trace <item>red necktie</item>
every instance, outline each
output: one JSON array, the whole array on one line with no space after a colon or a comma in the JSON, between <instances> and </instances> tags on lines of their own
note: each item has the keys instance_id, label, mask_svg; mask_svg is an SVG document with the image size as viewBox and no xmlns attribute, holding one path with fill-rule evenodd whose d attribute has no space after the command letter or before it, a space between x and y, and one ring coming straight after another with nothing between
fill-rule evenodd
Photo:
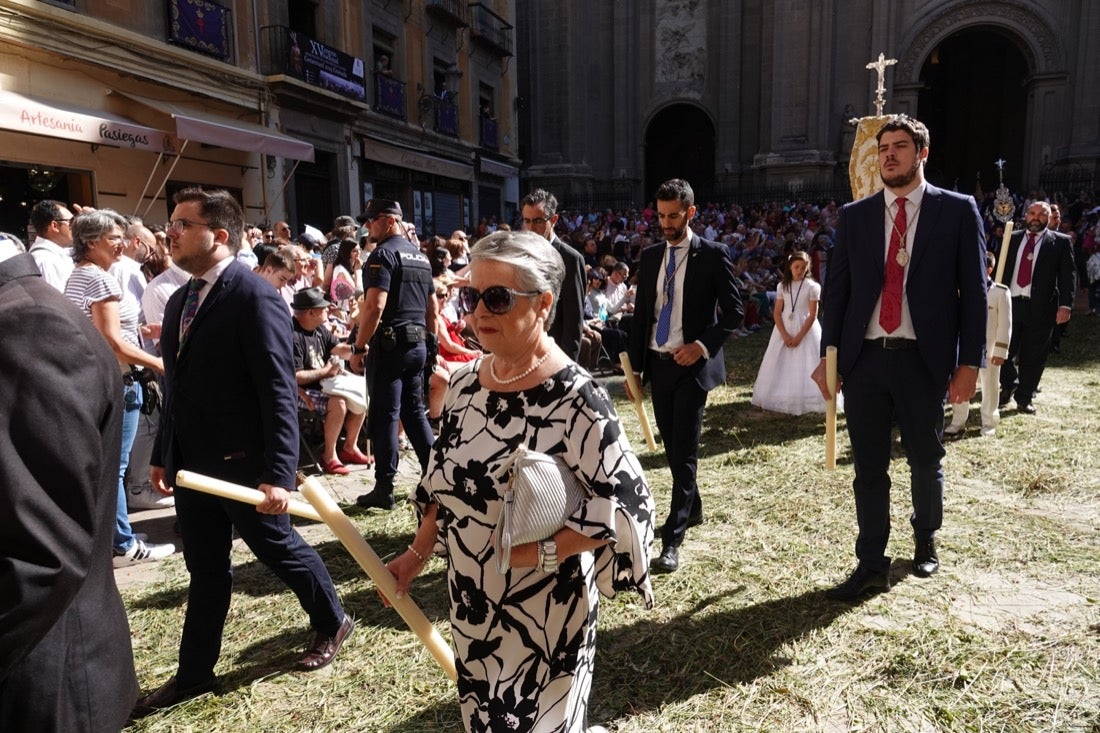
<instances>
[{"instance_id":1,"label":"red necktie","mask_svg":"<svg viewBox=\"0 0 1100 733\"><path fill-rule=\"evenodd\" d=\"M1035 233L1029 233L1027 242L1024 248L1017 275L1017 285L1022 288L1029 287L1032 279L1034 252L1036 241Z\"/></svg>"},{"instance_id":2,"label":"red necktie","mask_svg":"<svg viewBox=\"0 0 1100 733\"><path fill-rule=\"evenodd\" d=\"M889 248L885 264L885 275L880 308L879 324L889 335L900 326L901 320L904 276L904 266L899 261L898 253L903 249L902 235L907 231L906 198L900 197L896 199L897 211L890 237Z\"/></svg>"}]
</instances>

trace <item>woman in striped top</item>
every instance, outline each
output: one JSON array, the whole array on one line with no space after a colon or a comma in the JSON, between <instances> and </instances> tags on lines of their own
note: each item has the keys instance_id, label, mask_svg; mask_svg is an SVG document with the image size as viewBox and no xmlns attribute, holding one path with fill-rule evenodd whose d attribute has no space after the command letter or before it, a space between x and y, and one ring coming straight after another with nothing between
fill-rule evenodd
<instances>
[{"instance_id":1,"label":"woman in striped top","mask_svg":"<svg viewBox=\"0 0 1100 733\"><path fill-rule=\"evenodd\" d=\"M74 270L66 284L65 295L87 314L118 358L124 381L124 413L114 543L115 567L164 558L176 551L172 544L148 544L134 534L127 513L125 478L131 448L137 431L143 390L134 373L141 368L148 368L163 375L163 360L140 349L139 319L140 307L134 295L122 289L118 281L108 273L110 266L121 258L123 237L127 221L112 209L86 210L72 220Z\"/></svg>"}]
</instances>

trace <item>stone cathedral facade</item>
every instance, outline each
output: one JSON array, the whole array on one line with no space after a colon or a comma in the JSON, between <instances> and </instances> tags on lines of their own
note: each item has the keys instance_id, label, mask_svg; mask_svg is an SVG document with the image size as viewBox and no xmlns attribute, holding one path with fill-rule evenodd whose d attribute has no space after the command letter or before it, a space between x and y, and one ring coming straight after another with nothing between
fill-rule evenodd
<instances>
[{"instance_id":1,"label":"stone cathedral facade","mask_svg":"<svg viewBox=\"0 0 1100 733\"><path fill-rule=\"evenodd\" d=\"M928 176L935 184L968 192L997 187L996 159L1005 159L1004 180L1013 190L1054 189L1067 192L1100 187L1100 3L1084 0L898 0L522 0L517 3L517 120L525 186L545 185L570 205L643 205L660 181L675 175L689 179L703 195L731 197L766 191L838 193L848 190L846 178L853 131L850 119L873 114L878 75L866 66L881 54L897 61L885 69L885 111L913 114L929 125L932 137Z\"/></svg>"}]
</instances>

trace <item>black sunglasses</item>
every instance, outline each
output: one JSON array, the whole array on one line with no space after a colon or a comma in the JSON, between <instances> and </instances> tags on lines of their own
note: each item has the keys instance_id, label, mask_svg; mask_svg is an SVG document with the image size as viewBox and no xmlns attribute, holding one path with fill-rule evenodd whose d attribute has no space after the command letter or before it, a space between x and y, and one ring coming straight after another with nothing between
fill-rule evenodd
<instances>
[{"instance_id":1,"label":"black sunglasses","mask_svg":"<svg viewBox=\"0 0 1100 733\"><path fill-rule=\"evenodd\" d=\"M459 289L459 298L460 304L465 312L470 313L474 312L480 301L491 314L501 315L511 312L515 305L515 296L533 297L540 295L541 291L517 291L504 286L493 286L481 291L467 286Z\"/></svg>"}]
</instances>

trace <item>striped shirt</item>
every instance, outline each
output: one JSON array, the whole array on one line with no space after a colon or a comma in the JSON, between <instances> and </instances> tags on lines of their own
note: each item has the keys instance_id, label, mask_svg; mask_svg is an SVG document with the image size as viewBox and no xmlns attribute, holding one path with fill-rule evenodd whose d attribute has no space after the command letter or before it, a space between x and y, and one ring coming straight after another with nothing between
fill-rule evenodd
<instances>
[{"instance_id":1,"label":"striped shirt","mask_svg":"<svg viewBox=\"0 0 1100 733\"><path fill-rule=\"evenodd\" d=\"M64 295L91 318L92 304L109 300L119 301L119 316L121 333L125 341L141 349L139 327L140 307L132 292L123 291L116 279L97 265L90 264L76 267L66 283Z\"/></svg>"}]
</instances>

